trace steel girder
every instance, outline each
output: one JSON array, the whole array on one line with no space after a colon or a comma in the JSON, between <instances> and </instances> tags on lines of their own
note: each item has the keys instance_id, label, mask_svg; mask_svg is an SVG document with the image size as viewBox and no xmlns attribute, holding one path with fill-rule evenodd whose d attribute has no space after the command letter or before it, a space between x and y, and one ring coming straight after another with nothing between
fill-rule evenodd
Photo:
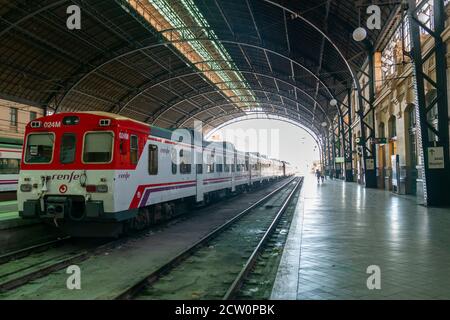
<instances>
[{"instance_id":1,"label":"steel girder","mask_svg":"<svg viewBox=\"0 0 450 320\"><path fill-rule=\"evenodd\" d=\"M423 24L419 19L418 14L428 0L423 0L418 3L414 0L409 0L408 17L410 29L411 51L414 74L414 82L416 94L416 115L419 127L417 138L422 167L419 174L422 178L424 204L428 206L438 206L449 205L450 201L448 194L448 184L450 177L448 113L446 48L441 35L445 28L445 9L443 0L433 0L434 9L434 30ZM428 52L423 52L421 40L421 33L425 33L434 39L434 47ZM435 81L424 70L424 64L434 57L435 61ZM437 126L431 123L430 113L437 111ZM435 91L435 97L427 100L427 87ZM443 159L436 159L440 156L441 151Z\"/></svg>"},{"instance_id":2,"label":"steel girder","mask_svg":"<svg viewBox=\"0 0 450 320\"><path fill-rule=\"evenodd\" d=\"M296 122L299 126L303 128L303 129L308 128L308 132L311 136L315 135L314 140L318 142L319 136L319 132L317 128L311 126L311 123L304 119L299 119L295 116L288 114L279 113L271 110L269 110L262 112L252 112L248 114L243 114L235 119L238 119L242 117L246 117L254 115L265 115L268 117L272 116L290 120ZM229 113L224 115L220 115L214 118L215 119L210 119L204 123L204 126L211 126L211 123L222 120L224 118L240 114L236 111Z\"/></svg>"},{"instance_id":3,"label":"steel girder","mask_svg":"<svg viewBox=\"0 0 450 320\"><path fill-rule=\"evenodd\" d=\"M360 144L362 151L364 184L366 188L377 188L376 148L374 144L375 134L375 109L374 105L375 99L375 74L374 51L373 45L370 43L366 43L366 50L368 57L367 67L368 71L361 69L360 74L368 79L367 83L360 87L358 98L359 102L359 109L355 112L358 116L361 130Z\"/></svg>"},{"instance_id":4,"label":"steel girder","mask_svg":"<svg viewBox=\"0 0 450 320\"><path fill-rule=\"evenodd\" d=\"M242 122L257 119L262 119L258 116L265 116L269 119L272 119L285 122L296 126L306 131L313 139L316 143L318 147L322 162L323 164L323 150L324 152L323 146L320 135L320 132L313 131L307 126L298 122L296 119L289 116L279 114L265 113L259 113L254 113L248 114L244 116L232 119L233 120L226 121L210 130L205 132L206 137L213 135L214 133L232 123Z\"/></svg>"},{"instance_id":5,"label":"steel girder","mask_svg":"<svg viewBox=\"0 0 450 320\"><path fill-rule=\"evenodd\" d=\"M166 113L170 111L174 108L182 104L191 99L192 99L213 93L219 93L223 90L219 89L215 89L202 92L178 101L171 105L156 111L153 118L153 122L158 121ZM275 90L271 90L267 89L252 89L252 92L261 93L265 93L273 95L289 101L297 106L299 106L307 112L314 114L311 110L293 98L278 92ZM189 120L189 117L195 116L197 114L205 111L209 108L215 108L215 103L209 104L201 106L201 110L188 114L186 118L181 120L180 122ZM235 95L230 98L250 98L255 96L249 95ZM264 101L253 100L253 102L259 102L264 103ZM244 104L250 101L246 100L242 102L245 103ZM281 106L284 103L279 102Z\"/></svg>"},{"instance_id":6,"label":"steel girder","mask_svg":"<svg viewBox=\"0 0 450 320\"><path fill-rule=\"evenodd\" d=\"M345 171L345 180L348 182L353 182L353 163L352 158L353 154L352 127L352 90L348 89L348 94L346 109L344 113L341 118L342 137L343 143L343 149L345 161L343 170Z\"/></svg>"},{"instance_id":7,"label":"steel girder","mask_svg":"<svg viewBox=\"0 0 450 320\"><path fill-rule=\"evenodd\" d=\"M297 110L291 108L287 108L279 104L271 102L267 102L259 103L253 102L248 104L248 105L253 107L257 107L266 109L260 112L266 113L273 112L274 114L281 115L286 114L286 112L276 112L277 108L280 109L284 109L296 114L299 121L304 121L303 124L311 126L311 130L319 130L312 121L310 117L306 116L302 113L297 112ZM206 125L210 123L223 116L227 116L239 114L253 113L254 111L237 110L235 108L233 111L227 112L213 116L205 121ZM180 128L185 126L184 125L194 118L192 117L180 124L177 123L176 126ZM234 104L232 103L227 103L229 104L216 105L211 108L215 108L219 106L225 106Z\"/></svg>"}]
</instances>

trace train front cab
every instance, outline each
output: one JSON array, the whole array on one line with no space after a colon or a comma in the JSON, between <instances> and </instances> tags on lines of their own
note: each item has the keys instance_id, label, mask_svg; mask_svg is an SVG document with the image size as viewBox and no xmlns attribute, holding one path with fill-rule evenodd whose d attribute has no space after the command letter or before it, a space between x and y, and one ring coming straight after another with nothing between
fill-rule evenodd
<instances>
[{"instance_id":1,"label":"train front cab","mask_svg":"<svg viewBox=\"0 0 450 320\"><path fill-rule=\"evenodd\" d=\"M27 126L22 158L21 171L19 177L18 202L20 216L26 219L30 218L50 221L60 226L70 223L90 221L114 222L122 219L117 214L114 204L114 184L116 169L132 169L139 156L124 151L132 149L131 132L123 131L115 120L101 115L89 114L66 114L62 113L38 119L32 122ZM138 137L141 134L137 131L134 136ZM128 139L122 139L126 134Z\"/></svg>"}]
</instances>

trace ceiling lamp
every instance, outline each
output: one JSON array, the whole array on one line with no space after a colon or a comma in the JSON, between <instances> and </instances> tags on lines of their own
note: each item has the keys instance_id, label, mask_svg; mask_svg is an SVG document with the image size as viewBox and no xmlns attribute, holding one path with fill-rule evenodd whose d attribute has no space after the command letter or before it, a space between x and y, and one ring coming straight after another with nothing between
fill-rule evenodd
<instances>
[{"instance_id":1,"label":"ceiling lamp","mask_svg":"<svg viewBox=\"0 0 450 320\"><path fill-rule=\"evenodd\" d=\"M358 28L354 30L353 35L353 39L358 42L360 42L366 39L367 37L367 33L366 29L362 27L358 27Z\"/></svg>"},{"instance_id":2,"label":"ceiling lamp","mask_svg":"<svg viewBox=\"0 0 450 320\"><path fill-rule=\"evenodd\" d=\"M333 107L337 106L338 102L336 99L332 99L331 101L330 99L330 105Z\"/></svg>"},{"instance_id":3,"label":"ceiling lamp","mask_svg":"<svg viewBox=\"0 0 450 320\"><path fill-rule=\"evenodd\" d=\"M328 123L327 125L327 122L323 122L321 123L322 127L327 127Z\"/></svg>"}]
</instances>

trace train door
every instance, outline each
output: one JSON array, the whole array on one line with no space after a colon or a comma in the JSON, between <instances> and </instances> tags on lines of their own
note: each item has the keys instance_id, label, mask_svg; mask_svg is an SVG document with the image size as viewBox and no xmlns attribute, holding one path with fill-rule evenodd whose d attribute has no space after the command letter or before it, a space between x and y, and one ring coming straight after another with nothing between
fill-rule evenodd
<instances>
[{"instance_id":1,"label":"train door","mask_svg":"<svg viewBox=\"0 0 450 320\"><path fill-rule=\"evenodd\" d=\"M232 192L235 192L236 190L236 174L237 156L237 152L235 149L232 154L232 161L230 167L231 165L231 174L230 172L232 179Z\"/></svg>"},{"instance_id":2,"label":"train door","mask_svg":"<svg viewBox=\"0 0 450 320\"><path fill-rule=\"evenodd\" d=\"M204 169L203 162L203 151L202 149L198 150L194 147L194 152L195 156L194 160L196 177L196 201L201 203L204 199L203 180L203 173Z\"/></svg>"},{"instance_id":3,"label":"train door","mask_svg":"<svg viewBox=\"0 0 450 320\"><path fill-rule=\"evenodd\" d=\"M250 153L246 153L245 156L245 168L248 173L248 184L251 185L252 183L252 171L250 163L249 154Z\"/></svg>"}]
</instances>

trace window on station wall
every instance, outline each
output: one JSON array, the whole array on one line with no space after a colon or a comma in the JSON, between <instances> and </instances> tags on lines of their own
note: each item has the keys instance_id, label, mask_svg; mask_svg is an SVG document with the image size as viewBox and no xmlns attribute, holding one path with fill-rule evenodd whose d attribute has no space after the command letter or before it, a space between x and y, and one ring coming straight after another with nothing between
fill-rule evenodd
<instances>
[{"instance_id":1,"label":"window on station wall","mask_svg":"<svg viewBox=\"0 0 450 320\"><path fill-rule=\"evenodd\" d=\"M379 125L378 130L378 137L381 138L385 138L386 136L385 129L385 125L382 121Z\"/></svg>"},{"instance_id":2,"label":"window on station wall","mask_svg":"<svg viewBox=\"0 0 450 320\"><path fill-rule=\"evenodd\" d=\"M18 124L18 109L16 108L11 107L10 110L10 125L16 127Z\"/></svg>"},{"instance_id":3,"label":"window on station wall","mask_svg":"<svg viewBox=\"0 0 450 320\"><path fill-rule=\"evenodd\" d=\"M439 118L438 109L438 105L436 104L428 111L427 116L427 121L434 129L438 131L438 122ZM436 89L433 89L426 93L426 103L427 105L431 105L435 100L437 96L437 92ZM434 141L438 141L438 137L437 136L432 130L428 130L429 140L430 142Z\"/></svg>"},{"instance_id":4,"label":"window on station wall","mask_svg":"<svg viewBox=\"0 0 450 320\"><path fill-rule=\"evenodd\" d=\"M138 160L138 137L135 135L131 135L130 138L130 160L131 164L137 164Z\"/></svg>"},{"instance_id":5,"label":"window on station wall","mask_svg":"<svg viewBox=\"0 0 450 320\"><path fill-rule=\"evenodd\" d=\"M409 26L408 21L406 18L397 28L393 34L385 47L382 51L381 57L382 69L382 79L383 81L387 80L391 77L393 77L399 68L408 62L408 58L404 55L404 51L409 53L411 50L411 45L409 33Z\"/></svg>"},{"instance_id":6,"label":"window on station wall","mask_svg":"<svg viewBox=\"0 0 450 320\"><path fill-rule=\"evenodd\" d=\"M414 105L410 105L407 110L407 114L408 118L407 121L409 137L409 149L411 161L412 169L414 169L414 167L418 162L418 157L417 159L418 154L417 149L417 120L415 107Z\"/></svg>"},{"instance_id":7,"label":"window on station wall","mask_svg":"<svg viewBox=\"0 0 450 320\"><path fill-rule=\"evenodd\" d=\"M69 164L74 162L75 160L76 148L76 138L75 134L71 133L64 133L61 140L60 155L60 162L63 164Z\"/></svg>"},{"instance_id":8,"label":"window on station wall","mask_svg":"<svg viewBox=\"0 0 450 320\"><path fill-rule=\"evenodd\" d=\"M158 146L151 144L149 146L148 169L149 175L157 175L158 173Z\"/></svg>"},{"instance_id":9,"label":"window on station wall","mask_svg":"<svg viewBox=\"0 0 450 320\"><path fill-rule=\"evenodd\" d=\"M30 111L30 121L32 121L36 119L37 117L37 113L33 111Z\"/></svg>"},{"instance_id":10,"label":"window on station wall","mask_svg":"<svg viewBox=\"0 0 450 320\"><path fill-rule=\"evenodd\" d=\"M396 117L395 116L391 116L389 120L389 138L393 138L397 137L396 119Z\"/></svg>"}]
</instances>

